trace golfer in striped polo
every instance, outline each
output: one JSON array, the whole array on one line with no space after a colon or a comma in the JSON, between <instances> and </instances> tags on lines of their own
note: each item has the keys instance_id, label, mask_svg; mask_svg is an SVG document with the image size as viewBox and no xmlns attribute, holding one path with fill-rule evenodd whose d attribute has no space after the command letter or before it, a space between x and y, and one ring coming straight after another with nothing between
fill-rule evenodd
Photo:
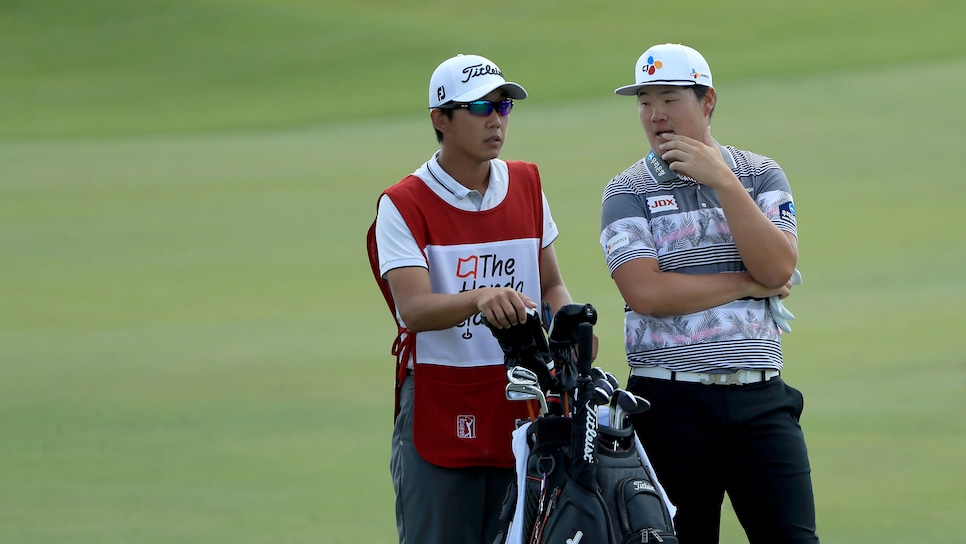
<instances>
[{"instance_id":1,"label":"golfer in striped polo","mask_svg":"<svg viewBox=\"0 0 966 544\"><path fill-rule=\"evenodd\" d=\"M634 426L676 510L675 524L681 544L718 543L721 506L726 492L751 543L818 543L809 461L799 420L803 407L803 395L783 381L781 335L791 317L781 304L797 276L797 227L791 189L782 169L770 158L715 142L709 124L717 101L710 68L700 53L682 44L662 44L649 48L635 63L635 83L618 88L615 94L636 97L640 121L650 146L647 155L610 181L603 192L600 241L609 270L625 302L625 348L630 370L628 389L652 402L652 409L634 417Z\"/></svg>"}]
</instances>

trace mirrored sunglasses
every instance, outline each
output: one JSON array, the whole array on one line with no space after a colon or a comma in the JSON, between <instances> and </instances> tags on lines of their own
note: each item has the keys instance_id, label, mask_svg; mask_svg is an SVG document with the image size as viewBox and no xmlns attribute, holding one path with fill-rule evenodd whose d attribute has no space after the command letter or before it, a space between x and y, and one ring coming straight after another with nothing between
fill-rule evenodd
<instances>
[{"instance_id":1,"label":"mirrored sunglasses","mask_svg":"<svg viewBox=\"0 0 966 544\"><path fill-rule=\"evenodd\" d=\"M495 109L500 117L508 116L513 107L513 101L509 99L504 100L494 102L483 100L479 100L467 103L461 103L449 104L441 107L441 109L467 109L470 114L478 116L489 116Z\"/></svg>"}]
</instances>

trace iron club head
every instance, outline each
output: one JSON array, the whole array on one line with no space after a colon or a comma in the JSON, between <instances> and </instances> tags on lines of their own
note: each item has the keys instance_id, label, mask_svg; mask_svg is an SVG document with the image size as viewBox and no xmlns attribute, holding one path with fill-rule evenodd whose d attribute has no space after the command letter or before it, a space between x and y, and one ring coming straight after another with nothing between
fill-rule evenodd
<instances>
[{"instance_id":1,"label":"iron club head","mask_svg":"<svg viewBox=\"0 0 966 544\"><path fill-rule=\"evenodd\" d=\"M545 395L541 389L535 385L508 383L505 389L506 398L510 400L536 400L539 402L542 416L546 416L549 412Z\"/></svg>"},{"instance_id":2,"label":"iron club head","mask_svg":"<svg viewBox=\"0 0 966 544\"><path fill-rule=\"evenodd\" d=\"M539 381L537 374L532 370L528 368L520 366L514 366L507 370L507 376L509 384L510 383L532 385L537 385Z\"/></svg>"}]
</instances>

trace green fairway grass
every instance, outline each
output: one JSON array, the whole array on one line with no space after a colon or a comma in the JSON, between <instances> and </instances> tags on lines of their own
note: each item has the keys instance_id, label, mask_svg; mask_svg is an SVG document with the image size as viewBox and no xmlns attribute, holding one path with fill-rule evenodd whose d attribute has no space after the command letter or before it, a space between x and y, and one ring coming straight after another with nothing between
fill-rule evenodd
<instances>
[{"instance_id":1,"label":"green fairway grass","mask_svg":"<svg viewBox=\"0 0 966 544\"><path fill-rule=\"evenodd\" d=\"M664 5L541 1L479 5L291 0L94 2L0 1L0 543L395 543L394 495L388 469L392 411L392 322L369 272L363 241L380 191L418 167L437 147L425 108L427 79L438 63L456 52L484 54L532 94L515 108L503 158L536 161L561 235L555 247L573 297L599 308L600 365L625 380L622 341L622 302L606 270L599 245L599 202L605 182L647 152L633 102L611 92L631 80L634 60L651 43L679 40L706 53L720 96L711 132L719 141L774 157L785 169L796 195L803 281L786 303L797 318L785 340L786 379L805 394L804 426L812 463L820 535L825 543L963 542L966 500L959 477L966 472L966 280L966 179L959 164L965 127L966 36L944 24L964 20L966 5L950 1L689 3ZM747 542L726 504L721 542Z\"/></svg>"}]
</instances>

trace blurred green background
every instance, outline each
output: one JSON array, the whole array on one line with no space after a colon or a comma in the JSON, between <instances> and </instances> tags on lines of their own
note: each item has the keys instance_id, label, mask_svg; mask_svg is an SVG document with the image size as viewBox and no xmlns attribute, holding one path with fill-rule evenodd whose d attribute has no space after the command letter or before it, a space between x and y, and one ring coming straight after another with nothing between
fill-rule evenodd
<instances>
[{"instance_id":1,"label":"blurred green background","mask_svg":"<svg viewBox=\"0 0 966 544\"><path fill-rule=\"evenodd\" d=\"M380 191L418 167L437 147L425 108L429 75L439 62L459 52L487 55L532 94L516 108L503 158L537 161L561 235L555 246L573 297L599 308L600 365L624 378L621 300L606 271L597 241L600 192L608 180L647 151L633 104L611 92L631 80L635 60L650 44L681 41L705 53L720 96L712 134L720 141L776 158L796 191L803 283L787 302L797 318L785 342L787 380L806 395L804 425L812 462L822 542L961 542L965 533L966 362L962 307L966 302L966 186L959 160L965 141L966 4L958 1L776 1L664 3L551 1L468 3L461 2L264 0L0 1L0 543L390 543L396 540L388 462L392 412L392 321L369 274L363 241ZM724 512L722 542L746 542L732 512Z\"/></svg>"}]
</instances>

